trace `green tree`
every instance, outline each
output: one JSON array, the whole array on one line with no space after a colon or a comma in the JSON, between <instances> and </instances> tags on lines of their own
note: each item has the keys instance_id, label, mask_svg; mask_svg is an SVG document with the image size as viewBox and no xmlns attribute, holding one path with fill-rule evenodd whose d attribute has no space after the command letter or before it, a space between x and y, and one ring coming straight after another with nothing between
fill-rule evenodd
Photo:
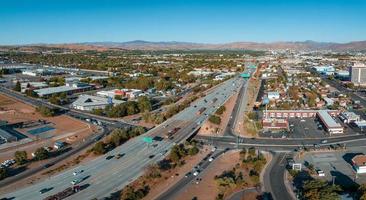
<instances>
[{"instance_id":1,"label":"green tree","mask_svg":"<svg viewBox=\"0 0 366 200\"><path fill-rule=\"evenodd\" d=\"M6 168L0 168L0 180L1 180L7 177L8 176L8 172Z\"/></svg>"},{"instance_id":2,"label":"green tree","mask_svg":"<svg viewBox=\"0 0 366 200\"><path fill-rule=\"evenodd\" d=\"M197 154L199 151L199 149L195 146L193 146L193 147L189 149L188 154L192 156Z\"/></svg>"},{"instance_id":3,"label":"green tree","mask_svg":"<svg viewBox=\"0 0 366 200\"><path fill-rule=\"evenodd\" d=\"M21 92L21 83L18 81L17 80L15 87L14 86L14 91Z\"/></svg>"},{"instance_id":4,"label":"green tree","mask_svg":"<svg viewBox=\"0 0 366 200\"><path fill-rule=\"evenodd\" d=\"M146 96L142 96L138 98L138 107L140 112L151 111L152 107L151 103L148 97Z\"/></svg>"},{"instance_id":5,"label":"green tree","mask_svg":"<svg viewBox=\"0 0 366 200\"><path fill-rule=\"evenodd\" d=\"M48 158L49 157L49 153L45 148L41 147L42 148L38 148L35 152L34 154L35 156L34 155L35 160L43 160Z\"/></svg>"},{"instance_id":6,"label":"green tree","mask_svg":"<svg viewBox=\"0 0 366 200\"><path fill-rule=\"evenodd\" d=\"M46 117L50 117L55 115L55 111L54 110L49 108L45 106L40 106L36 108L36 112L37 110L41 115Z\"/></svg>"},{"instance_id":7,"label":"green tree","mask_svg":"<svg viewBox=\"0 0 366 200\"><path fill-rule=\"evenodd\" d=\"M341 192L341 190L339 186L335 185L336 186L330 185L329 186L328 182L321 180L316 179L314 180L310 180L305 182L303 188L304 192L303 190L304 197L308 200L320 200L318 199L325 200L338 200L341 198L340 197L337 192Z\"/></svg>"},{"instance_id":8,"label":"green tree","mask_svg":"<svg viewBox=\"0 0 366 200\"><path fill-rule=\"evenodd\" d=\"M221 118L218 116L214 115L210 115L209 120L211 123L219 125L221 122Z\"/></svg>"},{"instance_id":9,"label":"green tree","mask_svg":"<svg viewBox=\"0 0 366 200\"><path fill-rule=\"evenodd\" d=\"M100 141L96 143L92 149L93 152L98 155L105 154L107 152L106 148L106 144L104 142Z\"/></svg>"},{"instance_id":10,"label":"green tree","mask_svg":"<svg viewBox=\"0 0 366 200\"><path fill-rule=\"evenodd\" d=\"M27 152L25 151L16 151L14 155L16 163L19 165L21 165L27 162L28 161Z\"/></svg>"},{"instance_id":11,"label":"green tree","mask_svg":"<svg viewBox=\"0 0 366 200\"><path fill-rule=\"evenodd\" d=\"M222 106L221 106L216 110L215 114L220 115L221 115L225 112L226 108L223 104Z\"/></svg>"}]
</instances>

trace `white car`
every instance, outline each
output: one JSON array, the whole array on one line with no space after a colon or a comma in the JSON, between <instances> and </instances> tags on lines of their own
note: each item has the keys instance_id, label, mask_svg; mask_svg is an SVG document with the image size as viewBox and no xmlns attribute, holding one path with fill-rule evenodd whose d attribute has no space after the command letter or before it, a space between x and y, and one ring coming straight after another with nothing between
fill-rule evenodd
<instances>
[{"instance_id":1,"label":"white car","mask_svg":"<svg viewBox=\"0 0 366 200\"><path fill-rule=\"evenodd\" d=\"M197 171L196 170L193 174L194 176L198 176L199 172Z\"/></svg>"},{"instance_id":2,"label":"white car","mask_svg":"<svg viewBox=\"0 0 366 200\"><path fill-rule=\"evenodd\" d=\"M73 174L75 176L83 172L83 170L76 170L78 171L74 171Z\"/></svg>"},{"instance_id":3,"label":"white car","mask_svg":"<svg viewBox=\"0 0 366 200\"><path fill-rule=\"evenodd\" d=\"M71 181L71 184L75 185L81 182L83 180L79 178L80 179L73 179L75 180Z\"/></svg>"},{"instance_id":4,"label":"white car","mask_svg":"<svg viewBox=\"0 0 366 200\"><path fill-rule=\"evenodd\" d=\"M322 170L318 170L317 172L319 177L324 177L325 175L325 174Z\"/></svg>"},{"instance_id":5,"label":"white car","mask_svg":"<svg viewBox=\"0 0 366 200\"><path fill-rule=\"evenodd\" d=\"M208 161L211 162L214 160L213 156L212 158L211 156Z\"/></svg>"}]
</instances>

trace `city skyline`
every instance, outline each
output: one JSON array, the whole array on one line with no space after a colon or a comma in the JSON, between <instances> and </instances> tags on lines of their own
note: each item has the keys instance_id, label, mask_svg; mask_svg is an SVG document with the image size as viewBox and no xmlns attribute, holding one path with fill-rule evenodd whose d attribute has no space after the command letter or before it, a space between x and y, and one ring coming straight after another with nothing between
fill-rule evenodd
<instances>
[{"instance_id":1,"label":"city skyline","mask_svg":"<svg viewBox=\"0 0 366 200\"><path fill-rule=\"evenodd\" d=\"M304 1L288 2L280 0L266 0L264 5L258 2L248 1L241 2L237 1L224 2L214 1L176 1L172 2L160 0L152 2L146 1L101 1L56 1L49 2L40 0L31 2L18 0L13 2L5 2L0 11L0 26L5 27L0 34L0 45L47 43L71 43L94 42L123 42L136 40L155 41L172 41L214 44L244 41L257 42L300 41L313 40L311 41L346 43L352 41L363 41L366 34L366 29L363 25L366 16L362 11L366 9L366 2L358 0L348 1Z\"/></svg>"}]
</instances>

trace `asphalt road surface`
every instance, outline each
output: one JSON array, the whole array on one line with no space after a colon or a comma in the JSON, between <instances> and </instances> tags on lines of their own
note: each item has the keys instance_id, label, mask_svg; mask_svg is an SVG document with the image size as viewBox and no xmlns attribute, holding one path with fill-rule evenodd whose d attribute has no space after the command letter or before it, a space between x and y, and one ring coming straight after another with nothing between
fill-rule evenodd
<instances>
[{"instance_id":1,"label":"asphalt road surface","mask_svg":"<svg viewBox=\"0 0 366 200\"><path fill-rule=\"evenodd\" d=\"M274 200L293 200L293 198L288 192L286 187L284 177L285 179L285 173L287 161L286 159L289 155L286 153L275 153L273 156L272 162L270 164L264 175L264 183L265 189L266 191L271 193Z\"/></svg>"},{"instance_id":2,"label":"asphalt road surface","mask_svg":"<svg viewBox=\"0 0 366 200\"><path fill-rule=\"evenodd\" d=\"M1 197L5 197L17 199L36 200L46 197L59 192L71 186L71 181L76 178L71 172L81 169L84 172L77 176L84 179L80 184L81 186L86 185L85 189L71 196L67 199L85 199L102 198L107 196L111 193L119 190L143 174L147 166L164 158L172 146L176 143L182 142L198 129L203 122L220 106L231 96L234 94L234 90L239 88L243 82L242 78L236 77L225 82L213 90L203 98L196 101L189 107L171 118L162 124L142 135L132 139L108 153L73 169L68 170L41 182L35 184L8 194L2 194ZM174 135L172 140L166 139L154 142L157 146L145 144L142 139L145 136L159 136L163 137L167 130L180 126L181 129ZM106 160L107 156L115 155L119 153L125 154L122 158ZM41 194L39 192L42 188L54 188L47 193ZM202 106L207 108L202 114L196 114ZM213 98L217 98L216 102L212 102Z\"/></svg>"}]
</instances>

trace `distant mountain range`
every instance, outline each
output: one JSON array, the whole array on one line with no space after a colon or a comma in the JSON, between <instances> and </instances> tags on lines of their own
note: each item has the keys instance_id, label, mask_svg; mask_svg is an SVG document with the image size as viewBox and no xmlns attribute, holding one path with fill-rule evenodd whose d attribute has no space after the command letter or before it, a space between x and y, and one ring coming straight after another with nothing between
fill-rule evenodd
<instances>
[{"instance_id":1,"label":"distant mountain range","mask_svg":"<svg viewBox=\"0 0 366 200\"><path fill-rule=\"evenodd\" d=\"M43 46L60 47L74 49L97 49L101 50L110 49L142 50L191 50L195 49L202 50L206 49L219 50L236 50L240 49L255 50L282 50L286 49L295 50L322 50L345 51L357 51L366 50L366 41L357 41L346 43L318 42L313 41L293 42L276 42L268 43L246 42L237 42L218 44L195 43L170 41L171 42L154 42L139 40L123 42L91 42L81 43L59 44L40 44L36 46Z\"/></svg>"}]
</instances>

